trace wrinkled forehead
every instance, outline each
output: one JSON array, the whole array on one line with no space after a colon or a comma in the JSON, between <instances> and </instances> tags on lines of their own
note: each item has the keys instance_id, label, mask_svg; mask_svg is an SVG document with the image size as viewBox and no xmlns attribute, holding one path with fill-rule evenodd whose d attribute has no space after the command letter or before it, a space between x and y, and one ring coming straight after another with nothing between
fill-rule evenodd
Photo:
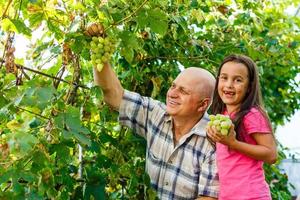
<instances>
[{"instance_id":1,"label":"wrinkled forehead","mask_svg":"<svg viewBox=\"0 0 300 200\"><path fill-rule=\"evenodd\" d=\"M193 91L197 92L201 86L201 77L198 76L194 74L189 71L182 71L174 81L174 83L178 86L183 87L191 91Z\"/></svg>"}]
</instances>

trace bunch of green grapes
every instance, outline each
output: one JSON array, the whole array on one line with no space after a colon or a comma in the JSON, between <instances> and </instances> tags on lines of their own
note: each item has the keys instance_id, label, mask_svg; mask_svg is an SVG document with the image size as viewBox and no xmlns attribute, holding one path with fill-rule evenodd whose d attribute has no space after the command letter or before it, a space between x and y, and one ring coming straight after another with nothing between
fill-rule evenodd
<instances>
[{"instance_id":1,"label":"bunch of green grapes","mask_svg":"<svg viewBox=\"0 0 300 200\"><path fill-rule=\"evenodd\" d=\"M115 52L116 46L117 41L114 39L110 37L94 37L96 36L92 37L92 41L90 42L91 52L91 61L94 67L95 66L99 72L101 71L103 67L103 63L108 62L110 59L113 53Z\"/></svg>"},{"instance_id":2,"label":"bunch of green grapes","mask_svg":"<svg viewBox=\"0 0 300 200\"><path fill-rule=\"evenodd\" d=\"M209 115L210 122L209 120L208 125L209 126L214 126L218 131L222 135L228 135L230 128L232 124L232 122L229 117L230 116L220 115L222 114L218 114L216 115Z\"/></svg>"}]
</instances>

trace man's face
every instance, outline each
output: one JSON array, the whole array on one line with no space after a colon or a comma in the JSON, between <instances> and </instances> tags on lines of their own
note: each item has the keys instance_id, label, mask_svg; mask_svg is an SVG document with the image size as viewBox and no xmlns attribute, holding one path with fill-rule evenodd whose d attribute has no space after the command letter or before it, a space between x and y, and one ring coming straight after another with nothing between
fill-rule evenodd
<instances>
[{"instance_id":1,"label":"man's face","mask_svg":"<svg viewBox=\"0 0 300 200\"><path fill-rule=\"evenodd\" d=\"M198 108L199 103L201 99L200 93L196 91L198 90L197 84L199 84L199 81L190 74L191 73L183 72L176 78L169 89L167 93L166 103L167 107L167 112L173 117L187 118L197 116L199 115Z\"/></svg>"}]
</instances>

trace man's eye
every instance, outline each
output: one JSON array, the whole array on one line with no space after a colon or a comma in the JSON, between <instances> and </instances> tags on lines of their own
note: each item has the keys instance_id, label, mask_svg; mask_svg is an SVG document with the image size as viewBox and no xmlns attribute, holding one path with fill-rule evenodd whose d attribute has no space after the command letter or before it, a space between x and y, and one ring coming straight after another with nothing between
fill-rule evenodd
<instances>
[{"instance_id":1,"label":"man's eye","mask_svg":"<svg viewBox=\"0 0 300 200\"><path fill-rule=\"evenodd\" d=\"M181 88L180 92L185 95L189 93L188 92L182 89Z\"/></svg>"}]
</instances>

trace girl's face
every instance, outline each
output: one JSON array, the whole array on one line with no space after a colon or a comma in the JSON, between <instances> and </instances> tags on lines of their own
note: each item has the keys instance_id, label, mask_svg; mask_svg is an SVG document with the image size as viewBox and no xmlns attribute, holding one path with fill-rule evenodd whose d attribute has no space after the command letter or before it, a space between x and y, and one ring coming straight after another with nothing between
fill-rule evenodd
<instances>
[{"instance_id":1,"label":"girl's face","mask_svg":"<svg viewBox=\"0 0 300 200\"><path fill-rule=\"evenodd\" d=\"M218 89L218 93L220 97L226 106L228 112L231 113L234 111L238 111L242 102L243 101L248 89L249 85L248 70L246 66L244 64L232 62L227 62L222 66L219 77Z\"/></svg>"}]
</instances>

